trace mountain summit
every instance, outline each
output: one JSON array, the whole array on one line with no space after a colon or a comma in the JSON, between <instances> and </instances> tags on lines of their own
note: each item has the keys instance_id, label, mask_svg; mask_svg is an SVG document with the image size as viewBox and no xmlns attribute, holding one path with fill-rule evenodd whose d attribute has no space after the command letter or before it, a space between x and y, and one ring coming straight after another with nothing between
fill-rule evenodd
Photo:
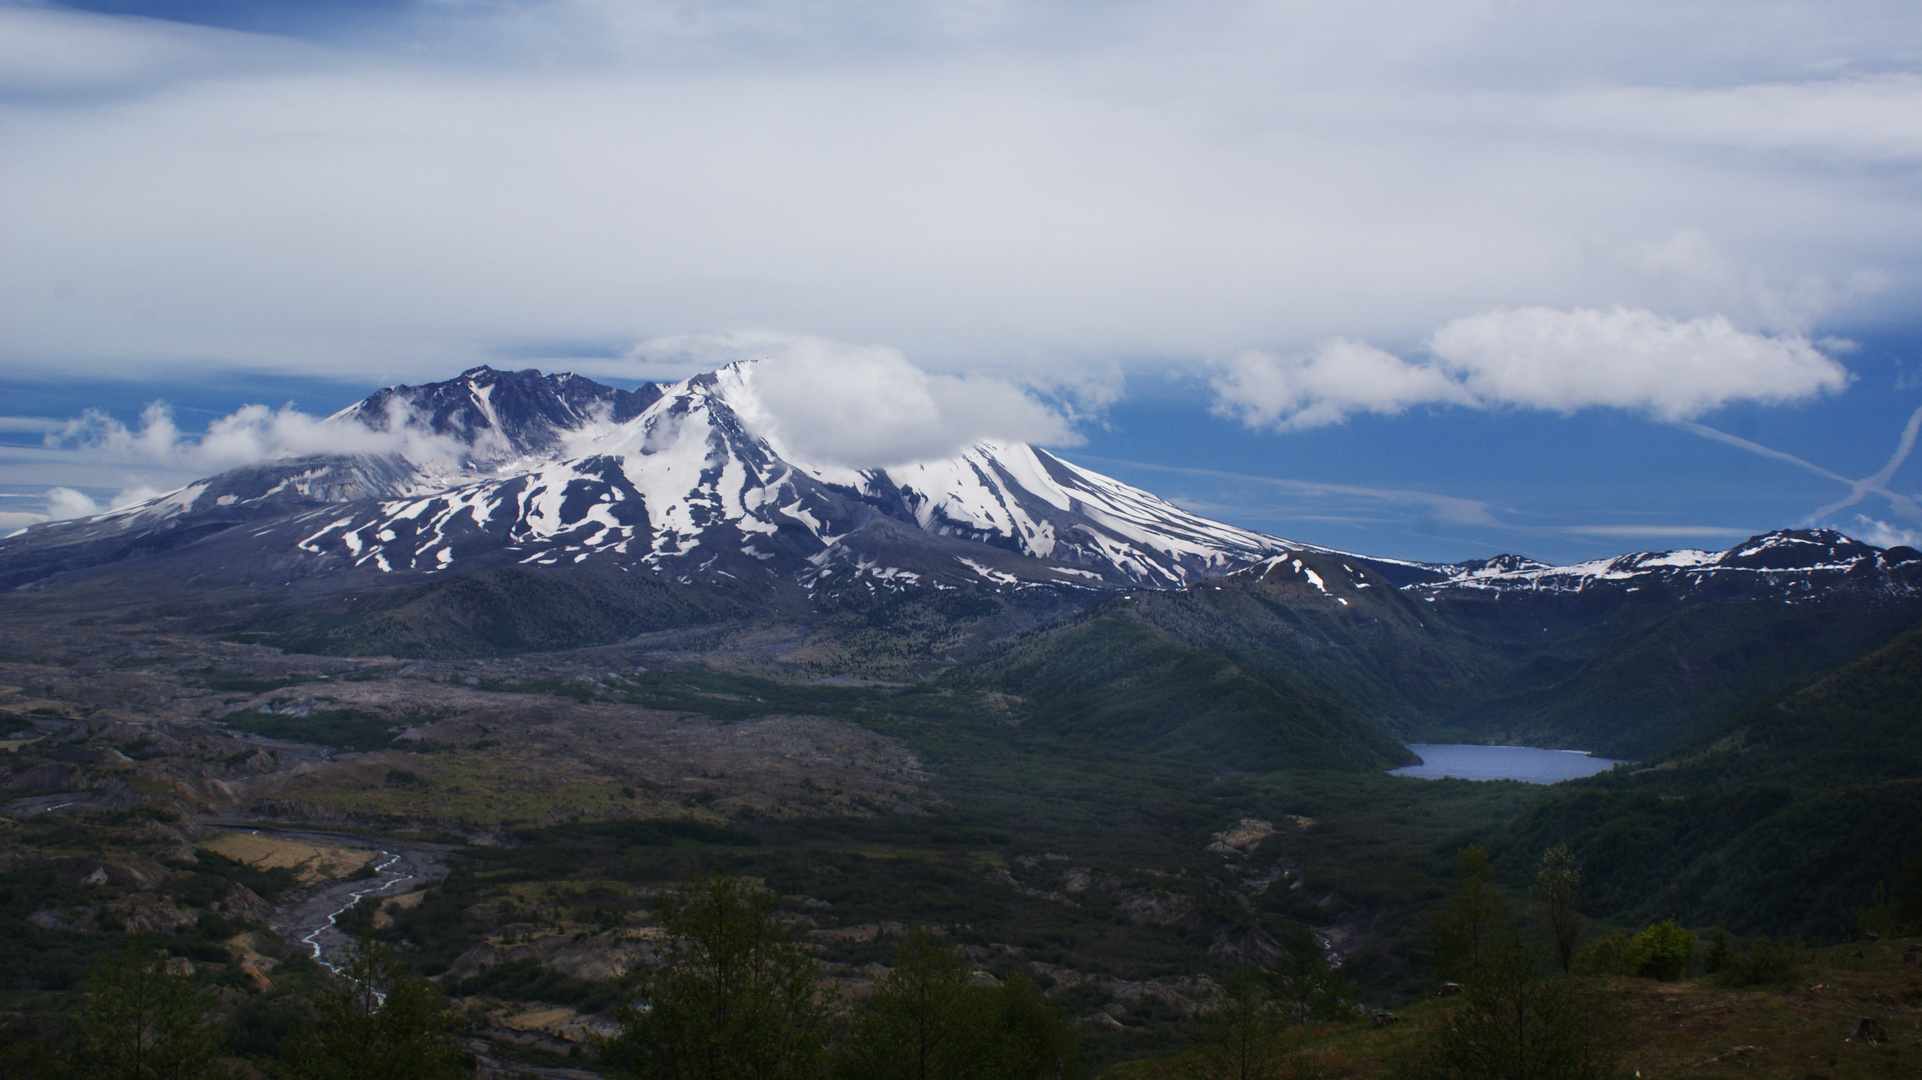
<instances>
[{"instance_id":1,"label":"mountain summit","mask_svg":"<svg viewBox=\"0 0 1922 1080\"><path fill-rule=\"evenodd\" d=\"M1172 587L1231 570L1290 547L1281 540L1199 518L1148 494L1021 443L981 442L952 458L889 468L857 469L791 459L744 419L756 413L753 364L739 363L670 386L639 414L569 443L576 456L546 460L531 468L412 499L351 506L298 540L300 549L332 566L435 571L477 560L547 565L604 561L678 578L791 579L806 587L890 589L919 584L985 583Z\"/></svg>"},{"instance_id":2,"label":"mountain summit","mask_svg":"<svg viewBox=\"0 0 1922 1080\"><path fill-rule=\"evenodd\" d=\"M569 373L545 375L534 369L506 373L484 365L467 370L455 379L418 386L389 386L329 417L332 422L354 422L374 432L411 427L464 444L468 464L498 464L518 458L554 455L562 451L566 438L588 428L631 420L661 397L661 386L647 383L632 391L618 389Z\"/></svg>"}]
</instances>

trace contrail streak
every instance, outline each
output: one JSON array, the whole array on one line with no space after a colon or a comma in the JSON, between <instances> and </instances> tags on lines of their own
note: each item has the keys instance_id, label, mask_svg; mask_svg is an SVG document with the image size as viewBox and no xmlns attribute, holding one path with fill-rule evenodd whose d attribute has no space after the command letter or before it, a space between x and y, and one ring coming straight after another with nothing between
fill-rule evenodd
<instances>
[{"instance_id":1,"label":"contrail streak","mask_svg":"<svg viewBox=\"0 0 1922 1080\"><path fill-rule=\"evenodd\" d=\"M1893 510L1912 519L1922 520L1922 507L1912 497L1889 490L1888 483L1912 451L1922 429L1922 408L1917 408L1905 425L1895 450L1884 466L1875 473L1860 479L1851 479L1803 459L1697 423L1680 421L1677 426L1701 436L1792 465L1849 487L1851 493L1836 502L1817 509L1805 518L1806 522L1813 523L1859 502L1869 494L1877 494L1888 500Z\"/></svg>"}]
</instances>

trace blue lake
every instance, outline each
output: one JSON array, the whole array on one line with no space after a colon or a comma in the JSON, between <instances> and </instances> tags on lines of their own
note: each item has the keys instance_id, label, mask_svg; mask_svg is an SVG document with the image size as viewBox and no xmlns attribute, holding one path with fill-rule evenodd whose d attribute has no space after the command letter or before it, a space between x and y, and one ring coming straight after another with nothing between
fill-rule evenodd
<instances>
[{"instance_id":1,"label":"blue lake","mask_svg":"<svg viewBox=\"0 0 1922 1080\"><path fill-rule=\"evenodd\" d=\"M1614 760L1591 756L1584 752L1521 747L1456 744L1409 744L1408 749L1421 758L1423 763L1391 770L1391 774L1433 779L1448 777L1475 780L1509 779L1546 784L1582 777L1608 770L1618 763Z\"/></svg>"}]
</instances>

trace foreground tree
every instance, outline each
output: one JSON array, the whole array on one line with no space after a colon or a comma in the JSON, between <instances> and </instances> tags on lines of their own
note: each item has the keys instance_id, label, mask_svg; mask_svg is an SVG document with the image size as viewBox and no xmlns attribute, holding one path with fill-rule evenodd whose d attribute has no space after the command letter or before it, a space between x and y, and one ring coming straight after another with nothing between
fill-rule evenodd
<instances>
[{"instance_id":1,"label":"foreground tree","mask_svg":"<svg viewBox=\"0 0 1922 1080\"><path fill-rule=\"evenodd\" d=\"M1512 934L1513 914L1505 895L1495 882L1492 867L1485 852L1479 846L1468 846L1458 852L1461 880L1454 900L1431 919L1430 931L1434 967L1444 979L1465 982L1482 962L1490 949L1501 943L1504 935Z\"/></svg>"},{"instance_id":2,"label":"foreground tree","mask_svg":"<svg viewBox=\"0 0 1922 1080\"><path fill-rule=\"evenodd\" d=\"M937 943L927 928L916 928L895 949L892 968L857 1015L843 1056L834 1072L847 1080L956 1080L978 1076L993 1049L984 1036L990 1017L985 994L970 985L970 972L955 953Z\"/></svg>"},{"instance_id":3,"label":"foreground tree","mask_svg":"<svg viewBox=\"0 0 1922 1080\"><path fill-rule=\"evenodd\" d=\"M1072 1031L1057 1009L1045 1001L1026 978L1016 973L995 987L975 986L970 970L952 948L939 942L927 928L917 928L895 949L894 966L857 1013L835 1066L836 1075L844 1080L1056 1080L1077 1075L1076 1046Z\"/></svg>"},{"instance_id":4,"label":"foreground tree","mask_svg":"<svg viewBox=\"0 0 1922 1080\"><path fill-rule=\"evenodd\" d=\"M1549 977L1517 937L1492 945L1466 982L1461 996L1431 1042L1398 1065L1398 1080L1608 1080L1619 1075L1620 1049L1613 1022L1571 976Z\"/></svg>"},{"instance_id":5,"label":"foreground tree","mask_svg":"<svg viewBox=\"0 0 1922 1080\"><path fill-rule=\"evenodd\" d=\"M1577 905L1581 878L1580 867L1565 844L1559 844L1545 851L1536 881L1536 890L1543 903L1550 930L1555 956L1564 974L1571 971L1580 935L1581 923Z\"/></svg>"},{"instance_id":6,"label":"foreground tree","mask_svg":"<svg viewBox=\"0 0 1922 1080\"><path fill-rule=\"evenodd\" d=\"M313 1000L314 1015L309 1029L296 1036L286 1055L290 1073L299 1080L447 1080L468 1075L457 1036L466 1026L459 1016L443 1008L443 997L437 986L409 973L396 953L363 931L332 983L318 993Z\"/></svg>"},{"instance_id":7,"label":"foreground tree","mask_svg":"<svg viewBox=\"0 0 1922 1080\"><path fill-rule=\"evenodd\" d=\"M985 995L987 1019L985 1035L993 1049L981 1076L995 1080L1068 1080L1080 1074L1076 1036L1059 1010L1045 1000L1027 977L1015 973Z\"/></svg>"},{"instance_id":8,"label":"foreground tree","mask_svg":"<svg viewBox=\"0 0 1922 1080\"><path fill-rule=\"evenodd\" d=\"M73 1076L101 1080L194 1080L227 1075L218 1062L220 1039L206 1020L207 1010L190 977L169 972L166 953L144 949L130 942L94 971L87 984L83 1009L75 1025L69 1064Z\"/></svg>"},{"instance_id":9,"label":"foreground tree","mask_svg":"<svg viewBox=\"0 0 1922 1080\"><path fill-rule=\"evenodd\" d=\"M1244 969L1230 982L1220 1002L1197 1020L1197 1045L1183 1062L1183 1080L1303 1080L1321 1074L1316 1062L1300 1053L1298 1034L1284 1003L1274 1000L1254 972Z\"/></svg>"},{"instance_id":10,"label":"foreground tree","mask_svg":"<svg viewBox=\"0 0 1922 1080\"><path fill-rule=\"evenodd\" d=\"M784 1080L822 1075L827 1024L817 997L818 966L805 947L774 919L774 895L735 878L719 877L694 880L683 895L664 904L661 921L671 937L658 968L637 970L618 1016L620 1032L601 1047L606 1064L617 1073L647 1080Z\"/></svg>"},{"instance_id":11,"label":"foreground tree","mask_svg":"<svg viewBox=\"0 0 1922 1080\"><path fill-rule=\"evenodd\" d=\"M1609 1080L1619 1074L1620 1044L1617 1027L1603 1003L1569 975L1548 976L1537 950L1530 945L1508 913L1479 848L1462 852L1463 880L1451 905L1434 921L1435 955L1463 988L1432 1038L1395 1063L1397 1080Z\"/></svg>"},{"instance_id":12,"label":"foreground tree","mask_svg":"<svg viewBox=\"0 0 1922 1080\"><path fill-rule=\"evenodd\" d=\"M1286 934L1284 955L1270 972L1269 983L1273 1000L1293 1020L1299 1022L1322 1022L1349 1019L1355 1015L1359 1004L1358 990L1340 969L1330 964L1321 944L1305 926L1293 925Z\"/></svg>"}]
</instances>

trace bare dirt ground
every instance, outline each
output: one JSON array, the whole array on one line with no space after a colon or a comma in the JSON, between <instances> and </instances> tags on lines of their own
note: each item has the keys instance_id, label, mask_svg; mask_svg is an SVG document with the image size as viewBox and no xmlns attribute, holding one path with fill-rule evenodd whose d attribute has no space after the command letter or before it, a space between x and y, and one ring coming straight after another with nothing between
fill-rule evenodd
<instances>
[{"instance_id":1,"label":"bare dirt ground","mask_svg":"<svg viewBox=\"0 0 1922 1080\"><path fill-rule=\"evenodd\" d=\"M43 636L0 631L0 710L33 720L36 730L8 735L3 750L40 756L51 749L74 766L75 801L98 800L101 776L117 776L144 795L169 795L211 814L329 827L404 827L484 838L505 828L614 817L684 815L700 817L858 815L916 810L927 803L920 763L899 743L843 720L786 714L724 724L703 715L502 689L529 680L597 686L611 658L532 657L459 664L281 655L276 650L191 637L67 627ZM327 717L353 712L396 738L383 749L355 751L324 745L326 730L309 726L298 740L247 732L261 719ZM40 796L50 807L65 800Z\"/></svg>"}]
</instances>

